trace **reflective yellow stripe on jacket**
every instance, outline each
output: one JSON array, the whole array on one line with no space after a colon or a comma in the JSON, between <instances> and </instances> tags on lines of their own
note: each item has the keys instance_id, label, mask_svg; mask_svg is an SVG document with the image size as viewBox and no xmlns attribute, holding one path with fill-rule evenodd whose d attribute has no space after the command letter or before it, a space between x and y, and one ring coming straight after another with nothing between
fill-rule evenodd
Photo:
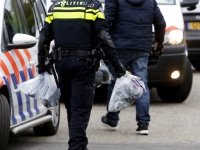
<instances>
[{"instance_id":1,"label":"reflective yellow stripe on jacket","mask_svg":"<svg viewBox=\"0 0 200 150\"><path fill-rule=\"evenodd\" d=\"M91 8L86 10L86 8L84 7L55 7L54 10L54 12L48 13L45 21L49 23L49 24L53 21L51 20L58 19L83 19L95 21L97 18L104 19L105 19L105 17L103 13L98 9L94 10L96 9L91 9Z\"/></svg>"},{"instance_id":2,"label":"reflective yellow stripe on jacket","mask_svg":"<svg viewBox=\"0 0 200 150\"><path fill-rule=\"evenodd\" d=\"M53 13L47 13L47 16L45 20L47 22L48 22L50 25L53 19Z\"/></svg>"}]
</instances>

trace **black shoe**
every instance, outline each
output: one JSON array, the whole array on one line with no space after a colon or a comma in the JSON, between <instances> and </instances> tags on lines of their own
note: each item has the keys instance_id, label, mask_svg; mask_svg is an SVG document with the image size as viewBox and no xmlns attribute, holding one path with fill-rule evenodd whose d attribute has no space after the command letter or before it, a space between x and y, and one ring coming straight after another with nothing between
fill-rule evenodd
<instances>
[{"instance_id":1,"label":"black shoe","mask_svg":"<svg viewBox=\"0 0 200 150\"><path fill-rule=\"evenodd\" d=\"M106 116L102 116L101 121L102 121L102 125L106 126L108 129L114 131L118 129L118 128L117 124L112 124L114 123L109 122Z\"/></svg>"},{"instance_id":2,"label":"black shoe","mask_svg":"<svg viewBox=\"0 0 200 150\"><path fill-rule=\"evenodd\" d=\"M139 124L141 125L138 125L138 127L135 132L137 134L144 135L148 135L149 133L148 129L148 125L143 124Z\"/></svg>"}]
</instances>

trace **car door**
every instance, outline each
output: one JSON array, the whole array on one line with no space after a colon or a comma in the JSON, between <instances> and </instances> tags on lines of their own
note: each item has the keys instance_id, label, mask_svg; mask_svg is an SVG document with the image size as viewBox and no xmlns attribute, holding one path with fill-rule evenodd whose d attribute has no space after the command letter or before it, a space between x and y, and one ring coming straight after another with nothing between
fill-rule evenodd
<instances>
[{"instance_id":1,"label":"car door","mask_svg":"<svg viewBox=\"0 0 200 150\"><path fill-rule=\"evenodd\" d=\"M37 73L36 67L37 63L37 45L31 48L25 49L16 49L8 50L6 46L3 45L12 44L12 40L13 36L17 33L21 33L31 35L35 37L39 35L39 26L33 7L34 4L32 0L6 0L4 14L4 25L3 40L5 44L2 43L2 48L0 53L1 59L1 68L2 76L10 92L11 116L11 126L16 125L25 121L28 121L44 113L46 113L46 109L39 100L31 98L18 90L17 89L17 85L32 78L36 77Z\"/></svg>"}]
</instances>

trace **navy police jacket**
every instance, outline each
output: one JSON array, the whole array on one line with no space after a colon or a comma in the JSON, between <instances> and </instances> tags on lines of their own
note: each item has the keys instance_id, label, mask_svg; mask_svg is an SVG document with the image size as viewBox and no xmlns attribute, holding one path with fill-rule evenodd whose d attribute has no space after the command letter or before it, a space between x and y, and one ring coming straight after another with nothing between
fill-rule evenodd
<instances>
[{"instance_id":1,"label":"navy police jacket","mask_svg":"<svg viewBox=\"0 0 200 150\"><path fill-rule=\"evenodd\" d=\"M103 49L105 53L112 62L116 64L118 63L117 55L116 50L108 32L108 29L105 22L105 19L101 3L96 0L58 0L52 4L49 9L43 26L40 32L40 36L38 46L38 62L42 64L45 62L46 53L44 49L44 45L49 45L53 39L56 47L60 47L64 50L91 50L98 47L100 45Z\"/></svg>"},{"instance_id":2,"label":"navy police jacket","mask_svg":"<svg viewBox=\"0 0 200 150\"><path fill-rule=\"evenodd\" d=\"M150 52L151 51L152 41L152 23L155 27L155 41L159 43L163 42L164 38L166 23L162 14L155 0L105 0L105 9L104 11L107 25L108 25L110 32L116 48L119 49L123 49L142 50Z\"/></svg>"}]
</instances>

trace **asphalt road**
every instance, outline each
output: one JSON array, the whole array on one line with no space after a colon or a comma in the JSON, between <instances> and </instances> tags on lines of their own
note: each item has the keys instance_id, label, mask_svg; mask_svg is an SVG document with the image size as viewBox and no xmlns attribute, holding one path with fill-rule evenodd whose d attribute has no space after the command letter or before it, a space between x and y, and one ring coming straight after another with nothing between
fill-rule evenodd
<instances>
[{"instance_id":1,"label":"asphalt road","mask_svg":"<svg viewBox=\"0 0 200 150\"><path fill-rule=\"evenodd\" d=\"M188 98L185 102L178 104L163 103L159 98L154 88L151 91L151 105L150 110L151 120L149 128L150 133L148 136L136 135L134 132L137 127L135 119L135 106L133 105L124 110L120 113L120 117L119 128L117 131L109 131L101 125L100 117L106 113L106 108L105 101L101 103L99 102L94 103L94 106L92 110L90 122L87 131L87 135L89 139L89 144L88 146L89 150L158 150L200 150L200 91L200 72L193 71L193 85L192 90ZM48 137L35 136L32 129L22 132L19 136L15 137L10 137L8 146L6 150L67 150L68 132L66 116L66 111L63 104L61 106L61 117L60 126L58 131L56 135Z\"/></svg>"}]
</instances>

